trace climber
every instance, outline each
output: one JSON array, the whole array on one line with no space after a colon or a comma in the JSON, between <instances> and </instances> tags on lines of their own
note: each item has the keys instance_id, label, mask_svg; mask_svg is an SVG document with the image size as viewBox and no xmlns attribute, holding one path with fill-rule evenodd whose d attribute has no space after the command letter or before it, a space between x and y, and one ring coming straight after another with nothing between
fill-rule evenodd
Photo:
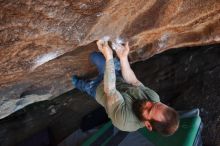
<instances>
[{"instance_id":1,"label":"climber","mask_svg":"<svg viewBox=\"0 0 220 146\"><path fill-rule=\"evenodd\" d=\"M128 61L129 47L128 43L122 44L112 43L114 49L119 59L113 57L113 51L109 46L107 41L97 40L97 45L100 52L94 52L90 54L90 59L92 63L96 66L99 72L98 76L92 80L85 80L79 79L75 74L72 78L73 85L78 89L83 92L85 92L91 96L100 104L104 107L109 118L111 119L114 126L123 131L129 131L127 132L135 131L145 126L149 131L155 130L163 135L172 135L178 128L179 124L179 120L178 115L176 111L170 107L160 102L158 94L152 90L145 86L138 80L130 66Z\"/></svg>"}]
</instances>

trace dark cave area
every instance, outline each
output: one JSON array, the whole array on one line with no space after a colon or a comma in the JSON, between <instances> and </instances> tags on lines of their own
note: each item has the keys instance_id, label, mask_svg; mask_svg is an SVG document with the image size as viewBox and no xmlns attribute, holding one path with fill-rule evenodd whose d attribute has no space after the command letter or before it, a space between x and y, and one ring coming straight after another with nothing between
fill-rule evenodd
<instances>
[{"instance_id":1,"label":"dark cave area","mask_svg":"<svg viewBox=\"0 0 220 146\"><path fill-rule=\"evenodd\" d=\"M132 64L132 67L140 81L141 81L147 86L157 91L161 98L161 101L170 105L178 110L184 110L196 108L199 108L201 117L204 124L204 128L202 132L202 138L205 146L216 146L220 145L220 137L218 133L220 130L220 80L220 49L219 51L220 44L214 44L212 45L193 47L187 47L179 49L172 49L157 55L147 60ZM29 105L5 118L0 120L0 144L3 146L11 146L19 143L34 134L44 129L49 129L53 136L53 141L56 145L60 142L74 131L78 129L83 116L95 109L100 107L98 104L85 94L74 89L52 100L39 102ZM94 71L93 75L97 73Z\"/></svg>"}]
</instances>

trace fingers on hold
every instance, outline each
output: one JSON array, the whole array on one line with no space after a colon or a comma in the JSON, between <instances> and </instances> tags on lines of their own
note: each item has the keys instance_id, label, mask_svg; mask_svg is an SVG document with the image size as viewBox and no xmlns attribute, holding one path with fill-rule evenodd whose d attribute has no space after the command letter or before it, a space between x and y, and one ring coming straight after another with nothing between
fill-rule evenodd
<instances>
[{"instance_id":1,"label":"fingers on hold","mask_svg":"<svg viewBox=\"0 0 220 146\"><path fill-rule=\"evenodd\" d=\"M97 40L96 44L99 46L101 45L101 40Z\"/></svg>"},{"instance_id":2,"label":"fingers on hold","mask_svg":"<svg viewBox=\"0 0 220 146\"><path fill-rule=\"evenodd\" d=\"M127 41L125 44L125 48L128 50L130 50L129 45L129 43Z\"/></svg>"},{"instance_id":3,"label":"fingers on hold","mask_svg":"<svg viewBox=\"0 0 220 146\"><path fill-rule=\"evenodd\" d=\"M108 46L108 41L105 41L103 42L104 46Z\"/></svg>"},{"instance_id":4,"label":"fingers on hold","mask_svg":"<svg viewBox=\"0 0 220 146\"><path fill-rule=\"evenodd\" d=\"M105 43L101 40L98 40L97 43L98 48L101 49L103 48L104 44Z\"/></svg>"},{"instance_id":5,"label":"fingers on hold","mask_svg":"<svg viewBox=\"0 0 220 146\"><path fill-rule=\"evenodd\" d=\"M95 43L100 44L101 40L97 40L97 42Z\"/></svg>"},{"instance_id":6,"label":"fingers on hold","mask_svg":"<svg viewBox=\"0 0 220 146\"><path fill-rule=\"evenodd\" d=\"M123 47L122 45L117 43L113 43L113 45L115 49L114 50L118 51L124 48Z\"/></svg>"},{"instance_id":7,"label":"fingers on hold","mask_svg":"<svg viewBox=\"0 0 220 146\"><path fill-rule=\"evenodd\" d=\"M112 48L113 50L117 50L117 46L116 43L112 42Z\"/></svg>"},{"instance_id":8,"label":"fingers on hold","mask_svg":"<svg viewBox=\"0 0 220 146\"><path fill-rule=\"evenodd\" d=\"M125 43L125 47L129 47L129 45L128 41Z\"/></svg>"},{"instance_id":9,"label":"fingers on hold","mask_svg":"<svg viewBox=\"0 0 220 146\"><path fill-rule=\"evenodd\" d=\"M129 50L128 40L125 44L121 44L116 42L112 42L112 46L111 44L113 50L117 50L117 51L125 49ZM108 41L105 41L101 39L100 40L96 40L98 41L96 42L100 50L101 49L104 47L109 47Z\"/></svg>"}]
</instances>

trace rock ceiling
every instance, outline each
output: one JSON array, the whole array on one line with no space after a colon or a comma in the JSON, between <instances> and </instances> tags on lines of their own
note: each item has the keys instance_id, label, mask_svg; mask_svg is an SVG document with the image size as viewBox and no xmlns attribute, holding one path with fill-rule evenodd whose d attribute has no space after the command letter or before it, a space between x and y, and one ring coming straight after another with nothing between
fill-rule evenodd
<instances>
[{"instance_id":1,"label":"rock ceiling","mask_svg":"<svg viewBox=\"0 0 220 146\"><path fill-rule=\"evenodd\" d=\"M2 118L26 105L43 100L53 98L72 89L70 75L75 74L82 76L94 72L94 67L88 62L88 54L97 49L93 41L108 36L112 41L119 39L130 42L131 49L130 56L130 61L134 62L145 59L171 48L209 44L220 42L220 0L130 0L126 1L120 0L39 0L0 0L0 99L0 118Z\"/></svg>"}]
</instances>

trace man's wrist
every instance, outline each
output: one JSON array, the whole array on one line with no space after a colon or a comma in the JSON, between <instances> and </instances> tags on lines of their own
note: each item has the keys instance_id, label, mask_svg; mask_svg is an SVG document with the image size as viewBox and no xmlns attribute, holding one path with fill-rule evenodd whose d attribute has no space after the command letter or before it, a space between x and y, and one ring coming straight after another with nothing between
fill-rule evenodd
<instances>
[{"instance_id":1,"label":"man's wrist","mask_svg":"<svg viewBox=\"0 0 220 146\"><path fill-rule=\"evenodd\" d=\"M106 61L110 61L109 60L113 59L113 56L111 55L107 56L106 57Z\"/></svg>"},{"instance_id":2,"label":"man's wrist","mask_svg":"<svg viewBox=\"0 0 220 146\"><path fill-rule=\"evenodd\" d=\"M122 61L128 61L128 57L126 55L125 57L121 57L119 58L121 62Z\"/></svg>"}]
</instances>

